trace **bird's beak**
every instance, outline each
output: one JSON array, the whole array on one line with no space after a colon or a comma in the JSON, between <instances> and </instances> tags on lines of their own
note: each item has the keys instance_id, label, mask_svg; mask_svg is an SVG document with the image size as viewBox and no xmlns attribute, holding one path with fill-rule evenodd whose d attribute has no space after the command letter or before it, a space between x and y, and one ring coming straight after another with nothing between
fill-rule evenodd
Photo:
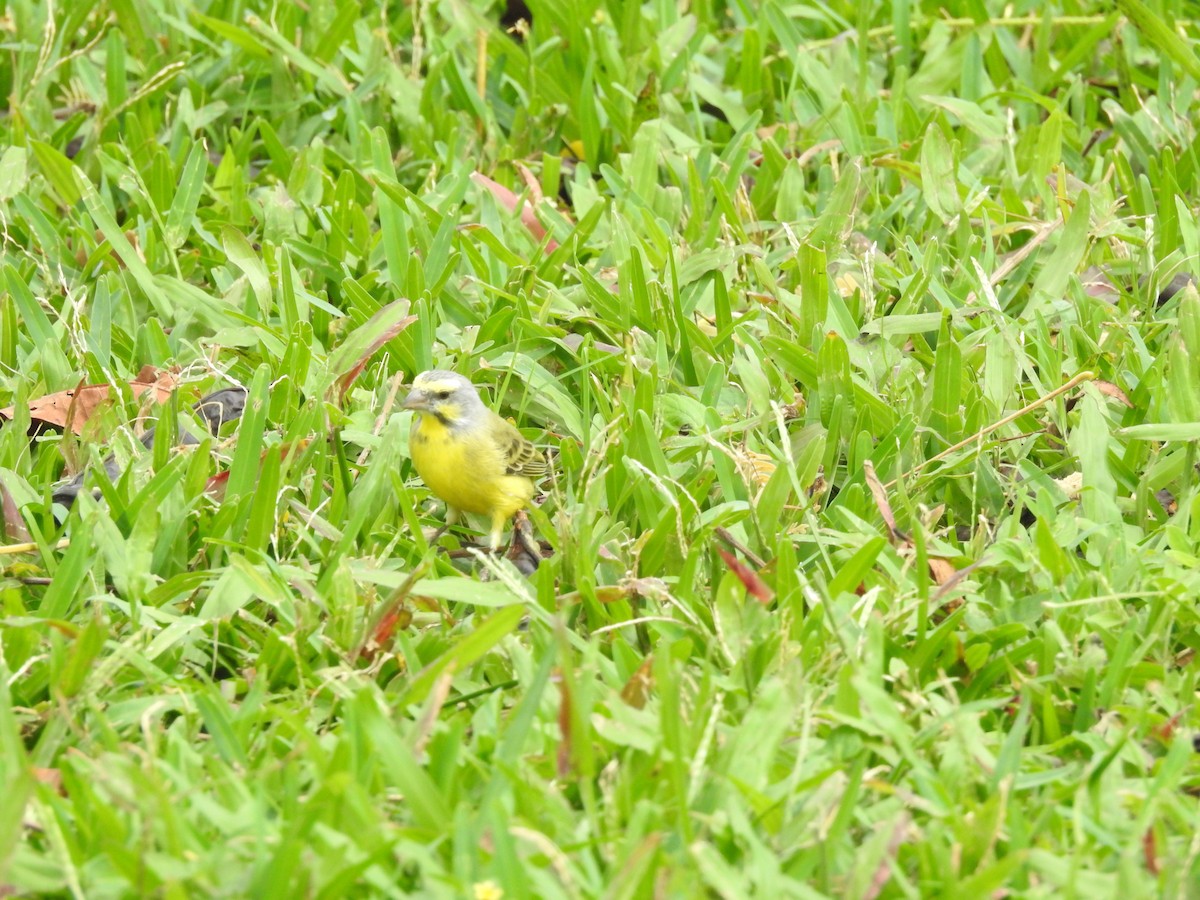
<instances>
[{"instance_id":1,"label":"bird's beak","mask_svg":"<svg viewBox=\"0 0 1200 900\"><path fill-rule=\"evenodd\" d=\"M414 389L408 395L401 404L404 409L421 411L428 409L428 396L422 391L418 389Z\"/></svg>"}]
</instances>

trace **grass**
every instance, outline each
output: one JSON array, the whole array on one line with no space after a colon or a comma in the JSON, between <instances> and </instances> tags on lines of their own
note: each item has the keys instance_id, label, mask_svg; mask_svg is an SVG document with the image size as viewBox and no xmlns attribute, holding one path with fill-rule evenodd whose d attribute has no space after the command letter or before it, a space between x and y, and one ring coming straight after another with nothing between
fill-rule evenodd
<instances>
[{"instance_id":1,"label":"grass","mask_svg":"<svg viewBox=\"0 0 1200 900\"><path fill-rule=\"evenodd\" d=\"M0 436L0 486L8 542L0 591L0 891L20 896L931 897L1196 896L1200 879L1200 756L1196 754L1200 496L1200 296L1189 286L1159 303L1159 290L1200 261L1200 21L1183 0L819 4L530 0L532 23L507 33L488 0L44 3L9 0L0 17L0 270L0 401L14 409ZM529 578L504 561L449 556L464 534L427 542L443 513L411 471L397 395L416 372L436 365L465 372L557 462L533 523L553 552ZM191 401L234 384L249 391L245 414L193 448L136 439L156 419L160 437L188 428ZM80 433L30 429L29 402L86 383L116 386ZM90 485L66 517L50 503L54 483L90 466ZM146 365L181 386L163 406L128 386ZM499 186L528 201L524 222Z\"/></svg>"}]
</instances>

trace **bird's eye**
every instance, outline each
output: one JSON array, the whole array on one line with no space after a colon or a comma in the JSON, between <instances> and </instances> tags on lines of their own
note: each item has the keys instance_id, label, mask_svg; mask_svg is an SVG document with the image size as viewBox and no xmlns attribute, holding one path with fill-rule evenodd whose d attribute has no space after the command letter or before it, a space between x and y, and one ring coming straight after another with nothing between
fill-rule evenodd
<instances>
[{"instance_id":1,"label":"bird's eye","mask_svg":"<svg viewBox=\"0 0 1200 900\"><path fill-rule=\"evenodd\" d=\"M452 392L448 390L441 390L434 393L434 397L439 400L448 400Z\"/></svg>"}]
</instances>

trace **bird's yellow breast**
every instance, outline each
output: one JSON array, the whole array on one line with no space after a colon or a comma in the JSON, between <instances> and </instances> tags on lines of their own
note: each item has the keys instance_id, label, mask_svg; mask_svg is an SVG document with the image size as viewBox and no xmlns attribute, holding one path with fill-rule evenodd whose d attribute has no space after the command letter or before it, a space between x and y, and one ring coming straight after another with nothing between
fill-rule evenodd
<instances>
[{"instance_id":1,"label":"bird's yellow breast","mask_svg":"<svg viewBox=\"0 0 1200 900\"><path fill-rule=\"evenodd\" d=\"M504 454L487 428L470 431L452 429L434 416L425 414L418 417L410 434L410 454L417 472L432 492L450 506L469 513L509 516L525 506L534 495L534 485L529 478L507 474Z\"/></svg>"}]
</instances>

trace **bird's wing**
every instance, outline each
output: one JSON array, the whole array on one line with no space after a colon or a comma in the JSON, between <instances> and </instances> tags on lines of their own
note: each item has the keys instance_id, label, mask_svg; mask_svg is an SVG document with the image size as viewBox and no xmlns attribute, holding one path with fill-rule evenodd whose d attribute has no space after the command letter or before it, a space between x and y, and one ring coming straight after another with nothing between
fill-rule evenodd
<instances>
[{"instance_id":1,"label":"bird's wing","mask_svg":"<svg viewBox=\"0 0 1200 900\"><path fill-rule=\"evenodd\" d=\"M522 436L516 428L504 420L497 418L501 426L497 428L495 437L504 457L506 474L524 476L534 478L546 475L550 468L545 458L532 443Z\"/></svg>"}]
</instances>

